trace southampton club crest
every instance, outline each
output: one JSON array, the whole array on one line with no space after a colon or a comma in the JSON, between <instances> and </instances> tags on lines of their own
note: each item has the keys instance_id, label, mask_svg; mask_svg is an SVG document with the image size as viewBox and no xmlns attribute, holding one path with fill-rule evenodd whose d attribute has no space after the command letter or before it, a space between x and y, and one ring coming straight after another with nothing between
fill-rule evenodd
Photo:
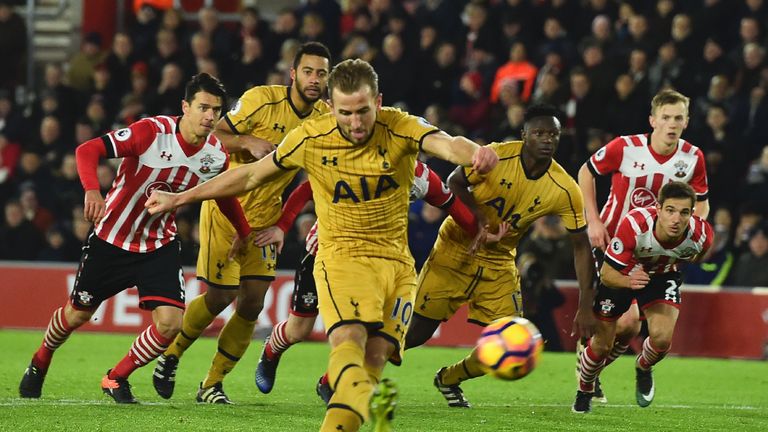
<instances>
[{"instance_id":1,"label":"southampton club crest","mask_svg":"<svg viewBox=\"0 0 768 432\"><path fill-rule=\"evenodd\" d=\"M211 170L211 165L215 162L214 158L210 155L205 155L204 157L200 159L201 166L199 170L201 173L206 174L210 172Z\"/></svg>"},{"instance_id":2,"label":"southampton club crest","mask_svg":"<svg viewBox=\"0 0 768 432\"><path fill-rule=\"evenodd\" d=\"M681 161L676 162L674 165L675 169L677 170L674 175L678 178L682 178L686 176L686 171L688 168L688 164L681 160Z\"/></svg>"}]
</instances>

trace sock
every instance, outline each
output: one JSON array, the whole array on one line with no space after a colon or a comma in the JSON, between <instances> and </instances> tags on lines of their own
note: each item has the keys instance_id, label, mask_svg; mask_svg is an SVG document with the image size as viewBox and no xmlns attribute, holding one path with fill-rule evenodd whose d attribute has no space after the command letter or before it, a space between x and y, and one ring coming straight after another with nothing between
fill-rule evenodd
<instances>
[{"instance_id":1,"label":"sock","mask_svg":"<svg viewBox=\"0 0 768 432\"><path fill-rule=\"evenodd\" d=\"M463 381L485 375L485 373L481 368L476 356L475 349L470 354L459 362L445 368L440 377L441 384L450 385L458 384Z\"/></svg>"},{"instance_id":2,"label":"sock","mask_svg":"<svg viewBox=\"0 0 768 432\"><path fill-rule=\"evenodd\" d=\"M648 370L664 358L669 349L663 350L659 350L654 347L653 346L649 336L644 340L642 352L638 356L636 362L636 366L644 370Z\"/></svg>"},{"instance_id":3,"label":"sock","mask_svg":"<svg viewBox=\"0 0 768 432\"><path fill-rule=\"evenodd\" d=\"M606 359L604 367L608 366L618 358L628 349L629 345L621 342L617 340L614 344L611 351L608 355Z\"/></svg>"},{"instance_id":4,"label":"sock","mask_svg":"<svg viewBox=\"0 0 768 432\"><path fill-rule=\"evenodd\" d=\"M251 341L256 320L250 321L245 319L235 312L222 329L218 339L218 350L214 357L212 364L202 385L203 388L207 388L223 381L225 375L229 373L235 366L247 349Z\"/></svg>"},{"instance_id":5,"label":"sock","mask_svg":"<svg viewBox=\"0 0 768 432\"><path fill-rule=\"evenodd\" d=\"M166 356L173 355L180 358L183 354L212 322L216 316L209 311L205 303L205 293L195 298L188 304L183 316L182 329L176 337L173 342L165 352Z\"/></svg>"},{"instance_id":6,"label":"sock","mask_svg":"<svg viewBox=\"0 0 768 432\"><path fill-rule=\"evenodd\" d=\"M365 362L364 368L367 373L370 380L373 386L377 385L380 381L383 373L383 369L378 368L371 365Z\"/></svg>"},{"instance_id":7,"label":"sock","mask_svg":"<svg viewBox=\"0 0 768 432\"><path fill-rule=\"evenodd\" d=\"M293 343L289 342L286 332L287 321L285 320L275 325L269 337L269 341L265 349L266 356L270 361L280 357L280 355L290 347Z\"/></svg>"},{"instance_id":8,"label":"sock","mask_svg":"<svg viewBox=\"0 0 768 432\"><path fill-rule=\"evenodd\" d=\"M329 403L325 418L320 431L357 431L362 423L367 420L369 413L369 401L373 391L373 385L364 366L364 349L352 341L345 341L331 350L329 357L328 378L334 393Z\"/></svg>"},{"instance_id":9,"label":"sock","mask_svg":"<svg viewBox=\"0 0 768 432\"><path fill-rule=\"evenodd\" d=\"M172 339L162 336L156 328L155 324L152 324L139 335L134 341L127 355L113 368L109 374L109 379L114 379L118 377L127 378L132 372L138 368L146 365L163 353Z\"/></svg>"},{"instance_id":10,"label":"sock","mask_svg":"<svg viewBox=\"0 0 768 432\"><path fill-rule=\"evenodd\" d=\"M74 330L67 322L64 312L64 307L60 307L53 312L51 319L47 328L41 345L32 358L32 364L42 370L47 370L50 364L55 350L65 342Z\"/></svg>"},{"instance_id":11,"label":"sock","mask_svg":"<svg viewBox=\"0 0 768 432\"><path fill-rule=\"evenodd\" d=\"M591 348L591 340L590 340L580 357L579 390L586 392L594 392L594 383L600 372L605 367L606 359L598 356Z\"/></svg>"}]
</instances>

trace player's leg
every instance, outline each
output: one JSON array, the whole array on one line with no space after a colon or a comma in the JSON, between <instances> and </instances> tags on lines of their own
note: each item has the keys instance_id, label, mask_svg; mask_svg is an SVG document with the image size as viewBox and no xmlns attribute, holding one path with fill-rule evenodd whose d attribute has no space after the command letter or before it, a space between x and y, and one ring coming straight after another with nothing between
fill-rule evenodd
<instances>
[{"instance_id":1,"label":"player's leg","mask_svg":"<svg viewBox=\"0 0 768 432\"><path fill-rule=\"evenodd\" d=\"M104 377L101 384L103 392L119 403L135 403L128 378L135 370L150 363L162 354L180 331L184 307L185 290L180 254L180 244L175 241L153 252L141 254L134 254L131 271L135 276L134 281L139 293L139 306L143 309L152 311L152 323L133 342L128 352Z\"/></svg>"},{"instance_id":2,"label":"player's leg","mask_svg":"<svg viewBox=\"0 0 768 432\"><path fill-rule=\"evenodd\" d=\"M632 339L640 333L641 325L639 310L636 302L633 302L628 311L621 316L617 322L616 336L616 340L606 361L606 365L610 364L618 358L627 350Z\"/></svg>"},{"instance_id":3,"label":"player's leg","mask_svg":"<svg viewBox=\"0 0 768 432\"><path fill-rule=\"evenodd\" d=\"M414 313L410 324L407 331L405 345L406 350L420 346L427 342L433 335L441 323L441 320L433 319L422 316L416 313Z\"/></svg>"},{"instance_id":4,"label":"player's leg","mask_svg":"<svg viewBox=\"0 0 768 432\"><path fill-rule=\"evenodd\" d=\"M255 381L258 388L262 393L269 393L274 386L277 368L282 354L292 345L305 340L311 333L318 313L317 306L317 291L313 275L315 257L308 252L300 263L296 273L291 306L291 312L287 320L282 321L275 325L265 340L255 376ZM324 376L326 383L319 383L327 385L327 375Z\"/></svg>"},{"instance_id":5,"label":"player's leg","mask_svg":"<svg viewBox=\"0 0 768 432\"><path fill-rule=\"evenodd\" d=\"M220 332L218 340L218 348L208 372L202 383L197 397L198 402L221 403L231 403L223 391L222 385L224 378L237 364L246 351L251 342L254 328L259 314L263 308L265 296L272 280L249 279L242 282L237 301L237 308Z\"/></svg>"},{"instance_id":6,"label":"player's leg","mask_svg":"<svg viewBox=\"0 0 768 432\"><path fill-rule=\"evenodd\" d=\"M317 256L314 272L318 292L320 313L328 330L331 347L328 366L328 376L333 393L320 431L357 431L369 415L369 403L374 387L366 367L365 350L369 332L376 332L400 345L408 320L395 322L394 317L410 316L413 309L412 299L415 279L414 269L405 263L392 260L365 257L343 258ZM406 272L410 276L409 283L403 283L400 276ZM393 361L400 361L399 345L398 352L393 355Z\"/></svg>"},{"instance_id":7,"label":"player's leg","mask_svg":"<svg viewBox=\"0 0 768 432\"><path fill-rule=\"evenodd\" d=\"M576 413L588 413L591 409L591 400L595 391L595 384L601 371L605 368L607 359L615 342L616 330L616 322L619 318L630 306L634 293L628 289L615 289L607 287L599 283L593 306L593 312L598 319L595 333L588 341L580 356L578 389L572 411Z\"/></svg>"},{"instance_id":8,"label":"player's leg","mask_svg":"<svg viewBox=\"0 0 768 432\"><path fill-rule=\"evenodd\" d=\"M579 380L580 372L581 359L583 351L588 343L588 338L582 337L576 341L576 367L575 369L577 381ZM604 259L604 252L598 248L592 248L593 257L595 258L596 282L599 281L600 268ZM607 403L607 398L606 398L599 378L596 378L594 391L592 394L593 400L603 403ZM617 357L622 354L620 353L615 356Z\"/></svg>"},{"instance_id":9,"label":"player's leg","mask_svg":"<svg viewBox=\"0 0 768 432\"><path fill-rule=\"evenodd\" d=\"M391 431L391 422L393 418L398 396L397 387L391 379L382 379L383 370L387 362L398 348L388 338L377 335L370 335L367 341L365 355L365 368L374 387L370 403L370 413L374 432L386 432Z\"/></svg>"},{"instance_id":10,"label":"player's leg","mask_svg":"<svg viewBox=\"0 0 768 432\"><path fill-rule=\"evenodd\" d=\"M475 264L470 266L472 277L467 279L465 273L465 280L469 281L462 291L468 298L469 313L468 321L479 325L484 326L499 318L513 316L520 316L522 312L522 298L520 288L520 281L517 269L513 266L502 269L493 269ZM438 371L434 380L434 384L441 392L451 407L471 407L461 391L459 385L463 382L486 374L474 348L469 354L459 361Z\"/></svg>"},{"instance_id":11,"label":"player's leg","mask_svg":"<svg viewBox=\"0 0 768 432\"><path fill-rule=\"evenodd\" d=\"M69 302L54 311L40 346L34 355L22 378L19 388L20 396L27 398L40 398L42 386L54 353L68 338L73 331L89 321L91 317L102 301L124 288L132 285L131 281L120 267L126 264L124 260L128 258L130 254L105 242L92 233L84 243L83 252Z\"/></svg>"},{"instance_id":12,"label":"player's leg","mask_svg":"<svg viewBox=\"0 0 768 432\"><path fill-rule=\"evenodd\" d=\"M652 367L663 359L670 348L676 322L679 315L680 293L680 286L682 282L682 276L678 273L671 273L652 277L642 296L638 300L639 305L643 310L648 324L649 336L644 340L642 350L636 360L636 400L639 406L646 407L652 403L655 393L655 386L652 374Z\"/></svg>"},{"instance_id":13,"label":"player's leg","mask_svg":"<svg viewBox=\"0 0 768 432\"><path fill-rule=\"evenodd\" d=\"M54 353L68 338L72 332L90 320L95 310L76 310L69 302L54 311L44 335L41 345L35 353L23 376L19 386L19 393L22 398L40 398L43 384Z\"/></svg>"}]
</instances>

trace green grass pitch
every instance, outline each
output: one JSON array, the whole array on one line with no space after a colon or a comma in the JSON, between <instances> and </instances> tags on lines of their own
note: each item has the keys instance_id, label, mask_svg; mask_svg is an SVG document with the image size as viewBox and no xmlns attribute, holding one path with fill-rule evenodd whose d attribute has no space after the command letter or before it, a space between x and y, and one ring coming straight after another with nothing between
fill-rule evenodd
<instances>
[{"instance_id":1,"label":"green grass pitch","mask_svg":"<svg viewBox=\"0 0 768 432\"><path fill-rule=\"evenodd\" d=\"M650 408L639 408L634 401L634 371L631 357L626 355L605 371L603 379L608 405L593 403L593 413L585 415L574 414L569 410L575 394L574 357L572 353L544 353L540 366L529 376L517 382L506 382L486 377L463 383L465 393L474 406L470 409L450 409L432 386L433 373L441 366L459 360L468 350L426 347L408 351L403 367L388 366L384 375L395 379L399 386L400 398L393 426L397 431L768 431L768 362L668 357L655 369L656 398ZM130 379L135 396L143 403L137 406L118 406L100 392L99 382L103 374L127 352L134 336L77 333L57 352L39 401L18 399L18 384L25 367L41 340L42 332L0 330L0 431L152 431L311 431L319 428L325 408L314 392L315 383L326 367L328 348L324 343L305 343L292 348L282 359L276 386L270 395L262 395L256 388L252 378L262 345L256 339L238 366L225 380L225 389L236 406L197 405L194 400L196 389L206 372L215 350L215 339L203 338L193 345L180 362L175 396L167 402L156 395L151 383L152 364L135 372Z\"/></svg>"}]
</instances>

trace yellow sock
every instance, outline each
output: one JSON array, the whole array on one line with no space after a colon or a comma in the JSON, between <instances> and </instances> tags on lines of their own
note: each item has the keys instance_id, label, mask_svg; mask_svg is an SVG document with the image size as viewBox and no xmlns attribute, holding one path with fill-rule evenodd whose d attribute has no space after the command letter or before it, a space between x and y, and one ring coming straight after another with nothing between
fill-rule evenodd
<instances>
[{"instance_id":1,"label":"yellow sock","mask_svg":"<svg viewBox=\"0 0 768 432\"><path fill-rule=\"evenodd\" d=\"M362 425L362 421L358 415L350 410L338 408L333 408L329 406L319 432L354 432L359 430Z\"/></svg>"},{"instance_id":2,"label":"yellow sock","mask_svg":"<svg viewBox=\"0 0 768 432\"><path fill-rule=\"evenodd\" d=\"M164 353L166 356L173 355L180 358L184 353L196 340L211 323L215 317L208 309L205 303L205 293L195 298L188 304L183 316L182 329Z\"/></svg>"},{"instance_id":3,"label":"yellow sock","mask_svg":"<svg viewBox=\"0 0 768 432\"><path fill-rule=\"evenodd\" d=\"M459 362L445 368L440 377L442 383L448 385L458 384L463 381L485 375L475 354L475 349L470 354Z\"/></svg>"},{"instance_id":4,"label":"yellow sock","mask_svg":"<svg viewBox=\"0 0 768 432\"><path fill-rule=\"evenodd\" d=\"M377 385L381 381L382 373L383 375L383 370L372 366L365 362L364 367L366 371L373 386Z\"/></svg>"},{"instance_id":5,"label":"yellow sock","mask_svg":"<svg viewBox=\"0 0 768 432\"><path fill-rule=\"evenodd\" d=\"M223 381L225 375L229 373L235 366L247 349L251 341L256 321L251 321L243 319L236 311L222 329L218 339L218 351L215 355L212 364L204 381L201 387L206 388Z\"/></svg>"},{"instance_id":6,"label":"yellow sock","mask_svg":"<svg viewBox=\"0 0 768 432\"><path fill-rule=\"evenodd\" d=\"M373 391L373 386L369 373L364 367L364 349L352 341L346 341L331 350L328 369L329 382L334 390L334 394L329 403L321 431L329 430L357 431L362 423L368 419L369 413L369 400Z\"/></svg>"}]
</instances>

